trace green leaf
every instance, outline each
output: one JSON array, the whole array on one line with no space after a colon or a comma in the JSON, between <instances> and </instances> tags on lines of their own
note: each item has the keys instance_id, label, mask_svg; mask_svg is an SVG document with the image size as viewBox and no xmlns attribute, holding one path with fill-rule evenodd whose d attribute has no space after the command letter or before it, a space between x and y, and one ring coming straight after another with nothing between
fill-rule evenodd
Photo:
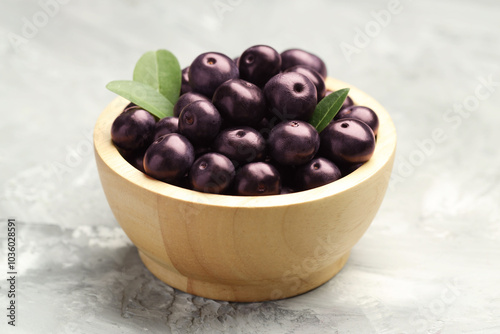
<instances>
[{"instance_id":1,"label":"green leaf","mask_svg":"<svg viewBox=\"0 0 500 334\"><path fill-rule=\"evenodd\" d=\"M159 118L165 118L163 117L173 116L173 104L164 96L147 84L135 81L124 80L122 81L113 81L107 84L106 88L115 93L138 105Z\"/></svg>"},{"instance_id":2,"label":"green leaf","mask_svg":"<svg viewBox=\"0 0 500 334\"><path fill-rule=\"evenodd\" d=\"M349 92L350 88L346 88L335 91L323 98L317 105L309 123L315 127L318 132L320 132L328 125L338 112L340 109Z\"/></svg>"},{"instance_id":3,"label":"green leaf","mask_svg":"<svg viewBox=\"0 0 500 334\"><path fill-rule=\"evenodd\" d=\"M156 89L174 105L179 97L181 86L181 69L178 60L170 51L164 50L146 52L138 61L134 69L133 80L150 86Z\"/></svg>"}]
</instances>

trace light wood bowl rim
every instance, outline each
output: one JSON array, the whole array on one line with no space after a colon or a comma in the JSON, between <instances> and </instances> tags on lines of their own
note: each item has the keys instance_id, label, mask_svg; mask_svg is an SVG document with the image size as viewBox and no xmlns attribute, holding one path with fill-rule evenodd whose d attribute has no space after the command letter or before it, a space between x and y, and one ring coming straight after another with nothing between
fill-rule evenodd
<instances>
[{"instance_id":1,"label":"light wood bowl rim","mask_svg":"<svg viewBox=\"0 0 500 334\"><path fill-rule=\"evenodd\" d=\"M112 142L111 137L111 126L113 121L129 102L123 98L118 97L109 104L99 117L96 123L94 131L94 147L96 152L107 166L128 181L140 187L162 196L174 198L183 201L221 207L234 207L257 208L298 205L326 197L337 195L368 180L389 162L396 148L396 131L390 116L384 107L373 98L351 84L328 77L325 82L328 89L333 91L343 88L350 88L349 96L353 99L356 104L367 106L374 110L378 116L380 124L375 151L371 159L351 174L329 184L309 190L288 194L261 196L240 196L209 194L178 187L155 179L146 175L129 164L120 154Z\"/></svg>"}]
</instances>

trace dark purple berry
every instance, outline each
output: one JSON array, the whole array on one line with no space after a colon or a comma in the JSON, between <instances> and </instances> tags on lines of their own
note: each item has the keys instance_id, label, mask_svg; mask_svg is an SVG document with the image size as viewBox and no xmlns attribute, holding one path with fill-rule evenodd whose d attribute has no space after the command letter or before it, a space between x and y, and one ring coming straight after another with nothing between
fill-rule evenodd
<instances>
[{"instance_id":1,"label":"dark purple berry","mask_svg":"<svg viewBox=\"0 0 500 334\"><path fill-rule=\"evenodd\" d=\"M144 158L144 167L146 174L156 179L171 183L182 178L187 172L193 163L194 161L194 148L187 138L177 133L173 133L165 135L154 141L146 151Z\"/></svg>"},{"instance_id":2,"label":"dark purple berry","mask_svg":"<svg viewBox=\"0 0 500 334\"><path fill-rule=\"evenodd\" d=\"M185 136L195 145L202 144L209 144L215 137L218 133L220 129L222 121L221 116L213 104L209 101L203 100L199 100L187 105L182 111L179 117L179 133Z\"/></svg>"},{"instance_id":3,"label":"dark purple berry","mask_svg":"<svg viewBox=\"0 0 500 334\"><path fill-rule=\"evenodd\" d=\"M198 158L191 167L189 175L190 182L193 189L202 192L219 194L225 192L229 187L235 175L235 171L234 166L230 160L222 154L216 153L206 153Z\"/></svg>"},{"instance_id":4,"label":"dark purple berry","mask_svg":"<svg viewBox=\"0 0 500 334\"><path fill-rule=\"evenodd\" d=\"M156 124L154 130L154 139L152 140L156 140L160 137L167 134L172 133L177 133L178 131L178 118L176 117L167 117L160 119Z\"/></svg>"},{"instance_id":5,"label":"dark purple berry","mask_svg":"<svg viewBox=\"0 0 500 334\"><path fill-rule=\"evenodd\" d=\"M188 92L180 96L175 105L174 106L173 112L175 117L179 117L180 114L183 108L189 104L196 101L203 100L210 101L208 98L203 95L196 93L192 92Z\"/></svg>"},{"instance_id":6,"label":"dark purple berry","mask_svg":"<svg viewBox=\"0 0 500 334\"><path fill-rule=\"evenodd\" d=\"M242 164L264 159L266 146L265 140L256 129L248 127L236 127L222 130L213 142L213 150L222 154L232 160Z\"/></svg>"},{"instance_id":7,"label":"dark purple berry","mask_svg":"<svg viewBox=\"0 0 500 334\"><path fill-rule=\"evenodd\" d=\"M257 45L249 48L243 52L239 59L239 70L241 78L254 84L260 87L264 86L270 78L279 73L281 69L281 58L279 53L271 47L266 45Z\"/></svg>"},{"instance_id":8,"label":"dark purple berry","mask_svg":"<svg viewBox=\"0 0 500 334\"><path fill-rule=\"evenodd\" d=\"M320 133L321 145L321 155L325 157L340 166L343 165L367 162L373 154L375 147L375 137L373 132L367 124L361 121L354 119L342 119L331 123Z\"/></svg>"},{"instance_id":9,"label":"dark purple berry","mask_svg":"<svg viewBox=\"0 0 500 334\"><path fill-rule=\"evenodd\" d=\"M303 50L299 49L290 49L281 53L282 64L281 68L283 72L284 71L291 67L298 65L302 65L310 67L315 70L325 79L327 75L326 64L317 56L313 54Z\"/></svg>"},{"instance_id":10,"label":"dark purple berry","mask_svg":"<svg viewBox=\"0 0 500 334\"><path fill-rule=\"evenodd\" d=\"M151 143L153 136L152 136L156 121L153 115L143 109L134 107L124 110L114 121L111 128L111 137L113 142L120 149L132 151L146 147Z\"/></svg>"},{"instance_id":11,"label":"dark purple berry","mask_svg":"<svg viewBox=\"0 0 500 334\"><path fill-rule=\"evenodd\" d=\"M181 89L180 94L182 97L182 95L192 91L192 89L190 85L189 84L189 67L187 67L182 70L182 74L181 79L182 77L181 85Z\"/></svg>"},{"instance_id":12,"label":"dark purple berry","mask_svg":"<svg viewBox=\"0 0 500 334\"><path fill-rule=\"evenodd\" d=\"M269 164L264 162L252 162L241 167L237 173L234 182L235 190L237 195L251 196L272 195L276 195L280 193L281 184L280 180L280 176L276 168Z\"/></svg>"},{"instance_id":13,"label":"dark purple berry","mask_svg":"<svg viewBox=\"0 0 500 334\"><path fill-rule=\"evenodd\" d=\"M349 107L354 105L354 103L351 97L347 96L343 103L343 106L342 104L341 109Z\"/></svg>"},{"instance_id":14,"label":"dark purple berry","mask_svg":"<svg viewBox=\"0 0 500 334\"><path fill-rule=\"evenodd\" d=\"M274 122L265 117L255 126L255 128L263 137L263 138L267 140L269 136L270 130L271 132L272 127L274 127L275 123L279 123L280 122L275 116L272 119Z\"/></svg>"},{"instance_id":15,"label":"dark purple berry","mask_svg":"<svg viewBox=\"0 0 500 334\"><path fill-rule=\"evenodd\" d=\"M268 81L263 90L267 106L273 114L281 120L288 120L295 119L308 121L312 115L315 109L317 102L317 96L316 87L307 77L302 74L293 72L277 74Z\"/></svg>"},{"instance_id":16,"label":"dark purple berry","mask_svg":"<svg viewBox=\"0 0 500 334\"><path fill-rule=\"evenodd\" d=\"M315 188L330 183L339 179L342 175L340 169L332 162L322 157L318 157L297 168L295 175L295 183L299 190L305 190Z\"/></svg>"},{"instance_id":17,"label":"dark purple berry","mask_svg":"<svg viewBox=\"0 0 500 334\"><path fill-rule=\"evenodd\" d=\"M343 166L339 166L341 169L343 177L344 176L348 175L356 170L364 164L365 163L354 163L356 164L351 164Z\"/></svg>"},{"instance_id":18,"label":"dark purple berry","mask_svg":"<svg viewBox=\"0 0 500 334\"><path fill-rule=\"evenodd\" d=\"M139 150L133 151L123 151L119 150L121 155L122 155L125 160L134 167L144 173L145 173L143 165L143 160L145 152L143 148Z\"/></svg>"},{"instance_id":19,"label":"dark purple berry","mask_svg":"<svg viewBox=\"0 0 500 334\"><path fill-rule=\"evenodd\" d=\"M335 117L335 120L350 118L353 118L362 121L367 124L371 128L375 135L377 135L379 126L379 122L378 117L375 112L371 109L367 107L363 106L352 106L340 110Z\"/></svg>"},{"instance_id":20,"label":"dark purple berry","mask_svg":"<svg viewBox=\"0 0 500 334\"><path fill-rule=\"evenodd\" d=\"M219 86L215 92L212 100L214 105L218 110L223 118L236 125L245 125L254 126L264 117L267 111L263 93L260 88L253 84L241 79L231 79Z\"/></svg>"},{"instance_id":21,"label":"dark purple berry","mask_svg":"<svg viewBox=\"0 0 500 334\"><path fill-rule=\"evenodd\" d=\"M314 157L318 150L320 143L318 132L316 130L312 125L303 121L293 120L281 122L272 129L268 139L269 151L272 159L283 165L300 165L306 163Z\"/></svg>"},{"instance_id":22,"label":"dark purple berry","mask_svg":"<svg viewBox=\"0 0 500 334\"><path fill-rule=\"evenodd\" d=\"M290 68L284 72L294 72L299 73L304 75L315 85L317 94L317 101L319 101L324 97L326 92L326 88L324 80L322 76L318 72L311 68L306 66L301 65L297 65Z\"/></svg>"},{"instance_id":23,"label":"dark purple berry","mask_svg":"<svg viewBox=\"0 0 500 334\"><path fill-rule=\"evenodd\" d=\"M195 93L197 92L211 98L218 86L230 79L239 78L239 73L238 68L232 59L223 54L215 52L208 52L200 55L193 61L189 68L189 83Z\"/></svg>"}]
</instances>

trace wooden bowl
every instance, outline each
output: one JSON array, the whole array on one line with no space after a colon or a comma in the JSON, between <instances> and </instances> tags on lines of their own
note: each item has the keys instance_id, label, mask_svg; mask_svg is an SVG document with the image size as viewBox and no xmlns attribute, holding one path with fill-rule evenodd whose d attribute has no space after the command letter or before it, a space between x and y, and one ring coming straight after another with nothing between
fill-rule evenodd
<instances>
[{"instance_id":1,"label":"wooden bowl","mask_svg":"<svg viewBox=\"0 0 500 334\"><path fill-rule=\"evenodd\" d=\"M94 132L95 155L102 185L109 204L117 220L136 247L145 266L157 277L171 286L194 295L220 300L248 302L278 299L297 295L318 287L339 272L346 262L351 249L370 225L383 199L389 181L396 148L396 133L393 123L385 109L371 97L349 84L329 78L325 81L329 90L335 90L347 87L351 88L350 95L356 104L368 106L378 114L380 125L375 152L370 160L353 173L333 183L306 191L283 195L265 196L232 196L200 193L164 183L147 176L125 161L112 143L110 133L112 123L129 101L118 98L108 105L97 120Z\"/></svg>"}]
</instances>

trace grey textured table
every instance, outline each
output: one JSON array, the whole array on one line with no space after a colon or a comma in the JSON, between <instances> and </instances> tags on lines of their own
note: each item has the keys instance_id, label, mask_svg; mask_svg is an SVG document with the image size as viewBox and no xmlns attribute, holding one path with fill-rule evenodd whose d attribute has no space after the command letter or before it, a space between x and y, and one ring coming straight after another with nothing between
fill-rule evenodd
<instances>
[{"instance_id":1,"label":"grey textured table","mask_svg":"<svg viewBox=\"0 0 500 334\"><path fill-rule=\"evenodd\" d=\"M1 100L0 141L0 310L0 333L450 333L500 333L500 155L498 150L500 139L500 4L495 0L465 1L292 1L285 2L230 0L198 1L84 1L54 0L28 1L2 0L0 12L0 94ZM330 75L358 86L379 100L390 111L398 131L397 157L389 190L374 223L353 250L347 265L336 277L315 290L295 298L273 302L244 304L216 302L175 291L155 278L141 264L136 251L115 220L105 200L96 171L91 138L93 126L102 109L115 97L103 87L113 79L130 79L135 62L143 52L165 47L175 53L184 67L198 54L213 50L236 56L253 44L268 44L279 50L298 46L320 55L327 64ZM17 225L16 327L8 326L7 218L14 218Z\"/></svg>"}]
</instances>

